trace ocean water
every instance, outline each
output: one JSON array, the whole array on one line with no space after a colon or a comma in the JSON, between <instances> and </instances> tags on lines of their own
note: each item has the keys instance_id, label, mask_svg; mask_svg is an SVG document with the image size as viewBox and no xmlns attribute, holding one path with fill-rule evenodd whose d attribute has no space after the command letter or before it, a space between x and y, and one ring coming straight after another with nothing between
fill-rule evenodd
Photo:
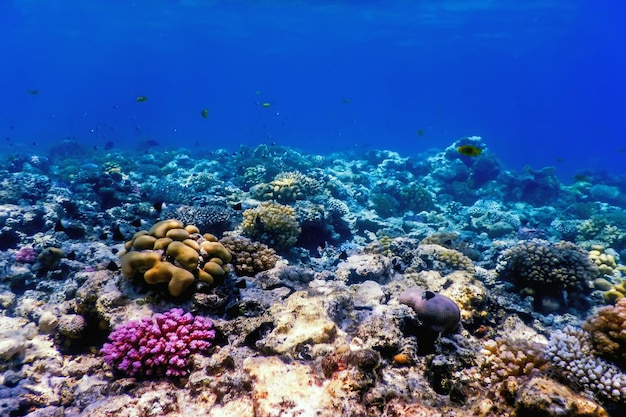
<instances>
[{"instance_id":1,"label":"ocean water","mask_svg":"<svg viewBox=\"0 0 626 417\"><path fill-rule=\"evenodd\" d=\"M237 150L242 145L275 143L317 153L366 149L391 149L407 156L418 156L432 149L443 149L462 136L479 135L509 170L554 165L562 182L570 182L574 173L589 169L622 176L626 170L626 39L626 6L616 1L551 0L547 1L432 0L428 1L279 1L123 0L65 1L5 0L0 3L0 42L3 58L0 67L0 155L5 158L16 152L43 152L66 138L75 138L88 149L137 149L141 143L152 143L155 149L176 147Z\"/></svg>"}]
</instances>

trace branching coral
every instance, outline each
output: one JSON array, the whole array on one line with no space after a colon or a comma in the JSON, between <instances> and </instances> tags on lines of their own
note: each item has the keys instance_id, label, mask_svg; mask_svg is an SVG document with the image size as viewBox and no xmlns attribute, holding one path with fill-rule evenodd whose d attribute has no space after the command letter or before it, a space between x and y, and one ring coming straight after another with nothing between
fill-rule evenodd
<instances>
[{"instance_id":1,"label":"branching coral","mask_svg":"<svg viewBox=\"0 0 626 417\"><path fill-rule=\"evenodd\" d=\"M252 240L243 236L227 236L220 240L220 243L226 247L234 256L231 262L238 276L254 276L256 273L270 269L274 267L279 258L274 250L259 242L252 241Z\"/></svg>"},{"instance_id":2,"label":"branching coral","mask_svg":"<svg viewBox=\"0 0 626 417\"><path fill-rule=\"evenodd\" d=\"M104 356L104 361L120 373L130 376L183 376L187 374L188 358L193 354L207 352L215 335L210 319L200 316L195 317L189 313L184 313L182 309L175 308L167 312L144 318L140 321L130 321L114 330L109 336L109 342L105 343L101 351Z\"/></svg>"},{"instance_id":3,"label":"branching coral","mask_svg":"<svg viewBox=\"0 0 626 417\"><path fill-rule=\"evenodd\" d=\"M481 352L484 356L484 361L481 367L482 372L485 377L484 383L492 383L502 381L511 376L519 377L532 375L537 371L546 369L546 362L543 356L543 345L523 339L517 339L511 340L504 337L497 337L494 339L487 340Z\"/></svg>"},{"instance_id":4,"label":"branching coral","mask_svg":"<svg viewBox=\"0 0 626 417\"><path fill-rule=\"evenodd\" d=\"M552 334L544 354L550 365L553 372L560 376L575 387L582 387L587 391L592 392L603 398L626 405L626 374L615 365L596 356L592 343L591 336L583 330L567 325L563 330L558 330Z\"/></svg>"},{"instance_id":5,"label":"branching coral","mask_svg":"<svg viewBox=\"0 0 626 417\"><path fill-rule=\"evenodd\" d=\"M600 308L596 314L588 318L583 327L591 335L591 339L594 347L600 356L624 368L626 367L626 298L622 298L613 306L607 306Z\"/></svg>"}]
</instances>

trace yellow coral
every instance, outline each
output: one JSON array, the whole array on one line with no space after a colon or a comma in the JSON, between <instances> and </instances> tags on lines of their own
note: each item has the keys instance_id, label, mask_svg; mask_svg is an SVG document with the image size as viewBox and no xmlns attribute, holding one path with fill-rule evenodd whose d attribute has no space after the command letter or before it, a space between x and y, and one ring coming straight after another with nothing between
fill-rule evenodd
<instances>
[{"instance_id":1,"label":"yellow coral","mask_svg":"<svg viewBox=\"0 0 626 417\"><path fill-rule=\"evenodd\" d=\"M265 202L252 209L245 210L243 214L244 219L241 225L243 233L252 238L260 241L276 248L286 248L292 246L296 241L301 231L301 229L293 208L289 206L270 202Z\"/></svg>"},{"instance_id":2,"label":"yellow coral","mask_svg":"<svg viewBox=\"0 0 626 417\"><path fill-rule=\"evenodd\" d=\"M173 296L179 296L194 283L196 279L213 284L217 278L222 279L228 272L227 263L231 261L232 256L228 250L219 243L215 242L215 236L208 234L200 236L197 228L191 225L185 226L177 220L169 219L157 223L148 231L137 232L130 241L125 244L127 252L121 255L121 268L124 275L130 278L141 274L146 283L151 284L167 283L169 292Z\"/></svg>"}]
</instances>

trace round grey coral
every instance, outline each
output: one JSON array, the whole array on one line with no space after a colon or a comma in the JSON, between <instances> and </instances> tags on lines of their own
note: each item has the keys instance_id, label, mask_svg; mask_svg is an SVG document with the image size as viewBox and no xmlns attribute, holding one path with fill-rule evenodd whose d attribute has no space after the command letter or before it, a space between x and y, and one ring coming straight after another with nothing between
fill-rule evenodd
<instances>
[{"instance_id":1,"label":"round grey coral","mask_svg":"<svg viewBox=\"0 0 626 417\"><path fill-rule=\"evenodd\" d=\"M423 326L433 331L441 333L453 333L458 329L460 322L460 309L454 301L447 297L435 292L414 287L406 290L400 294L399 299L400 303L405 304L412 308L416 313Z\"/></svg>"}]
</instances>

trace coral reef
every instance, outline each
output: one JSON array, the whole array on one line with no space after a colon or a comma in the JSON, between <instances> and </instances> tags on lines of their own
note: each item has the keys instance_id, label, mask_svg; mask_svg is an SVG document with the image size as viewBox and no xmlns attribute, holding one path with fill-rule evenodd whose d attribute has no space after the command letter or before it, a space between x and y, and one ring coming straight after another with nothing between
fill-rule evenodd
<instances>
[{"instance_id":1,"label":"coral reef","mask_svg":"<svg viewBox=\"0 0 626 417\"><path fill-rule=\"evenodd\" d=\"M236 149L154 149L143 143L141 152L91 151L70 140L58 145L58 155L15 154L0 172L0 413L12 415L169 416L190 415L268 417L278 415L360 416L588 416L623 415L626 409L624 325L626 269L620 262L626 255L623 179L592 172L572 185L560 184L553 169L504 170L481 137L466 137L441 151L432 150L414 157L387 150L356 149L327 156L306 154L276 143ZM468 144L481 151L475 156L462 155L457 148Z\"/></svg>"}]
</instances>

